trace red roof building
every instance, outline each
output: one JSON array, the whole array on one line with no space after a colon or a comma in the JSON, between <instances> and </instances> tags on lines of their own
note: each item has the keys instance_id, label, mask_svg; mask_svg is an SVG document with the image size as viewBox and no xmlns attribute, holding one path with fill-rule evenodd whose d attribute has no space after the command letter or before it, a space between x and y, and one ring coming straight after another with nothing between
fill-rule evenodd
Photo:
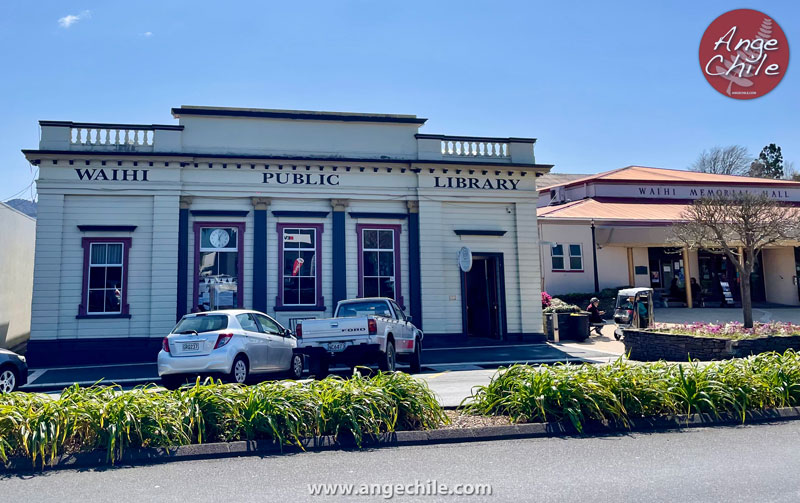
<instances>
[{"instance_id":1,"label":"red roof building","mask_svg":"<svg viewBox=\"0 0 800 503\"><path fill-rule=\"evenodd\" d=\"M620 169L549 185L540 184L537 213L541 244L543 289L552 294L595 291L628 285L653 287L659 291L663 303L670 305L687 305L689 301L686 284L688 278L695 278L700 285L700 299L694 299L693 305L718 306L724 302L724 285L728 284L738 302L738 279L734 268L724 256L705 251L693 252L677 248L669 228L693 201L707 195L745 192L762 193L787 204L800 205L800 182L703 173L648 167L630 166ZM784 246L766 249L759 257L752 284L754 301L790 305L800 305L800 289L797 278L800 274L800 246Z\"/></svg>"}]
</instances>

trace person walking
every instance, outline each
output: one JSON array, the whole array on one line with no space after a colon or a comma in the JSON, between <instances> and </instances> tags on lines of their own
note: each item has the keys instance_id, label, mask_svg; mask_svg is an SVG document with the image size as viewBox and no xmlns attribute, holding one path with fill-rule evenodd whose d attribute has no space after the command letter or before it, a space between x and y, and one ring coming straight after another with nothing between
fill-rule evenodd
<instances>
[{"instance_id":1,"label":"person walking","mask_svg":"<svg viewBox=\"0 0 800 503\"><path fill-rule=\"evenodd\" d=\"M595 331L596 335L603 335L601 330L604 325L604 322L602 316L606 312L599 309L599 300L596 296L590 299L590 303L586 310L590 313L589 321Z\"/></svg>"}]
</instances>

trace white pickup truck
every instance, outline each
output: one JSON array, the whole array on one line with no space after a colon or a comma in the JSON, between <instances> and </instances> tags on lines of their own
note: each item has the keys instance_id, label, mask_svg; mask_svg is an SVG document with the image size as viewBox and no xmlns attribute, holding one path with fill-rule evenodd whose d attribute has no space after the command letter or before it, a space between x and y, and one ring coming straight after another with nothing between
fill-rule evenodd
<instances>
[{"instance_id":1,"label":"white pickup truck","mask_svg":"<svg viewBox=\"0 0 800 503\"><path fill-rule=\"evenodd\" d=\"M298 351L308 356L310 373L319 378L326 377L331 364L342 364L352 367L377 363L381 370L394 371L398 360L408 362L413 373L420 372L421 344L424 334L411 323L411 318L405 315L395 301L389 298L362 298L339 301L333 318L304 320L295 327L298 340Z\"/></svg>"}]
</instances>

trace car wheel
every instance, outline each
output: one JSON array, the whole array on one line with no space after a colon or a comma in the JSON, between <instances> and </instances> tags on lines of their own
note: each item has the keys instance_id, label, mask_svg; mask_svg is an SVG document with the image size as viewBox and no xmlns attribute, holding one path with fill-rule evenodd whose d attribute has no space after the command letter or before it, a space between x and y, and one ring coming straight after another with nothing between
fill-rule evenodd
<instances>
[{"instance_id":1,"label":"car wheel","mask_svg":"<svg viewBox=\"0 0 800 503\"><path fill-rule=\"evenodd\" d=\"M322 356L318 356L316 357L312 357L309 364L310 370L311 375L316 379L324 379L329 373L329 361L326 357Z\"/></svg>"},{"instance_id":2,"label":"car wheel","mask_svg":"<svg viewBox=\"0 0 800 503\"><path fill-rule=\"evenodd\" d=\"M381 371L393 372L396 368L396 354L394 342L391 340L387 341L385 353L383 353L380 359L379 363L379 367Z\"/></svg>"},{"instance_id":3,"label":"car wheel","mask_svg":"<svg viewBox=\"0 0 800 503\"><path fill-rule=\"evenodd\" d=\"M231 371L228 377L228 381L233 383L242 384L246 382L248 375L249 371L247 361L243 356L239 355L235 359L232 365Z\"/></svg>"},{"instance_id":4,"label":"car wheel","mask_svg":"<svg viewBox=\"0 0 800 503\"><path fill-rule=\"evenodd\" d=\"M290 368L288 372L288 378L297 380L301 378L303 373L304 365L304 360L302 354L293 354L291 360L290 364Z\"/></svg>"},{"instance_id":5,"label":"car wheel","mask_svg":"<svg viewBox=\"0 0 800 503\"><path fill-rule=\"evenodd\" d=\"M17 373L12 367L7 367L0 370L0 394L5 393L9 393L17 389L19 380L18 379Z\"/></svg>"},{"instance_id":6,"label":"car wheel","mask_svg":"<svg viewBox=\"0 0 800 503\"><path fill-rule=\"evenodd\" d=\"M411 373L421 373L421 343L417 338L415 341L415 349L413 354L410 360L410 369Z\"/></svg>"}]
</instances>

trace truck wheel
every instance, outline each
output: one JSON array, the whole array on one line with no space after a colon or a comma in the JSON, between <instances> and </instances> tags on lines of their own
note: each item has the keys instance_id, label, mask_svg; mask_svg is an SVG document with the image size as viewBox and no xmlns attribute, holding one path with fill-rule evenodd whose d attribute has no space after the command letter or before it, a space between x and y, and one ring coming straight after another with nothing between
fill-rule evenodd
<instances>
[{"instance_id":1,"label":"truck wheel","mask_svg":"<svg viewBox=\"0 0 800 503\"><path fill-rule=\"evenodd\" d=\"M386 346L386 351L381 356L379 363L379 367L381 371L390 372L394 372L396 368L396 355L394 342L392 340L388 340Z\"/></svg>"},{"instance_id":2,"label":"truck wheel","mask_svg":"<svg viewBox=\"0 0 800 503\"><path fill-rule=\"evenodd\" d=\"M328 359L324 356L319 356L317 357L312 357L309 363L310 374L316 379L323 379L328 376L329 370L329 363Z\"/></svg>"},{"instance_id":3,"label":"truck wheel","mask_svg":"<svg viewBox=\"0 0 800 503\"><path fill-rule=\"evenodd\" d=\"M417 340L415 342L415 349L413 354L410 360L410 373L421 373L421 341Z\"/></svg>"}]
</instances>

